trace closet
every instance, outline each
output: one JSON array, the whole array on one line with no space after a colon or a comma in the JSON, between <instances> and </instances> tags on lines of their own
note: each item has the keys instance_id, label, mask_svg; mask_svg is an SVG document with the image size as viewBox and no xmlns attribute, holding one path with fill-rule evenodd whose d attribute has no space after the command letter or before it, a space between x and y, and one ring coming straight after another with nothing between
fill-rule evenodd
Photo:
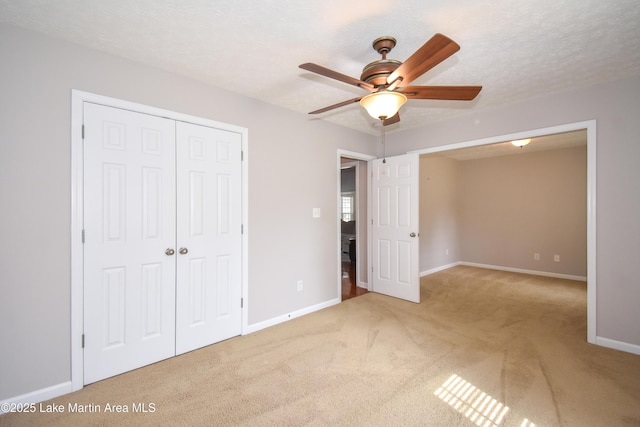
<instances>
[{"instance_id":1,"label":"closet","mask_svg":"<svg viewBox=\"0 0 640 427\"><path fill-rule=\"evenodd\" d=\"M83 183L84 321L83 328L84 385L241 334L242 233L241 228L242 196L242 137L235 132L97 104L85 102L83 106Z\"/></svg>"}]
</instances>

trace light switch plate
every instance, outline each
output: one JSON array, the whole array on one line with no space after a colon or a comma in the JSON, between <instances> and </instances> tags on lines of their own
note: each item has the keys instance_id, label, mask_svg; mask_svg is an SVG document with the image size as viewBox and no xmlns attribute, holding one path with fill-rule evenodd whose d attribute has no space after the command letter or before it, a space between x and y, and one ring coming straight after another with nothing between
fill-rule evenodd
<instances>
[{"instance_id":1,"label":"light switch plate","mask_svg":"<svg viewBox=\"0 0 640 427\"><path fill-rule=\"evenodd\" d=\"M321 214L321 209L319 208L313 208L313 210L312 214L313 218L320 218Z\"/></svg>"}]
</instances>

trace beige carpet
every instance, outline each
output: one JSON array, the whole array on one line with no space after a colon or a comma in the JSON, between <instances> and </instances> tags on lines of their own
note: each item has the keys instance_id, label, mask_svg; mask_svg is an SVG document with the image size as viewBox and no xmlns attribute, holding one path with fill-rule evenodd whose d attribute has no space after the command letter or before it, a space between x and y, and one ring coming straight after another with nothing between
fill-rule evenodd
<instances>
[{"instance_id":1,"label":"beige carpet","mask_svg":"<svg viewBox=\"0 0 640 427\"><path fill-rule=\"evenodd\" d=\"M586 287L585 283L460 266L422 278L422 304L414 304L373 293L369 293L326 309L247 336L236 338L85 387L80 391L45 402L64 405L64 414L9 414L0 416L0 425L237 425L319 426L334 425L376 426L640 426L640 356L586 344ZM132 410L144 404L151 413L105 413L108 402ZM69 404L91 405L101 413L68 414Z\"/></svg>"}]
</instances>

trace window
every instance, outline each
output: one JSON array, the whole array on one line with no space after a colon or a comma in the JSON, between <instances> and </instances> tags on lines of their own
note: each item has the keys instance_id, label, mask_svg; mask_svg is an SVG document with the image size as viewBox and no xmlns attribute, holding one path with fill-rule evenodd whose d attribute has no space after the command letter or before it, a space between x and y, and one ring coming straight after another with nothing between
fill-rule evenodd
<instances>
[{"instance_id":1,"label":"window","mask_svg":"<svg viewBox=\"0 0 640 427\"><path fill-rule=\"evenodd\" d=\"M355 193L342 193L341 198L341 219L346 222L350 221L355 220Z\"/></svg>"}]
</instances>

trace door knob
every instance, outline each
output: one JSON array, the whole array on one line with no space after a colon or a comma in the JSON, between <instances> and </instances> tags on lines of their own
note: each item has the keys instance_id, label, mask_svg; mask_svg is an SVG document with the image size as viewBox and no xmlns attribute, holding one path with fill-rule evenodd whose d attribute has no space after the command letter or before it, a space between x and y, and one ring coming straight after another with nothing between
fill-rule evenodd
<instances>
[{"instance_id":1,"label":"door knob","mask_svg":"<svg viewBox=\"0 0 640 427\"><path fill-rule=\"evenodd\" d=\"M416 233L415 232L411 232L413 233L410 233L410 237L416 237Z\"/></svg>"},{"instance_id":2,"label":"door knob","mask_svg":"<svg viewBox=\"0 0 640 427\"><path fill-rule=\"evenodd\" d=\"M179 249L179 253L183 255L188 253L188 249L185 247L183 247Z\"/></svg>"},{"instance_id":3,"label":"door knob","mask_svg":"<svg viewBox=\"0 0 640 427\"><path fill-rule=\"evenodd\" d=\"M165 254L168 256L174 255L175 254L175 250L171 248L169 248L165 250Z\"/></svg>"}]
</instances>

